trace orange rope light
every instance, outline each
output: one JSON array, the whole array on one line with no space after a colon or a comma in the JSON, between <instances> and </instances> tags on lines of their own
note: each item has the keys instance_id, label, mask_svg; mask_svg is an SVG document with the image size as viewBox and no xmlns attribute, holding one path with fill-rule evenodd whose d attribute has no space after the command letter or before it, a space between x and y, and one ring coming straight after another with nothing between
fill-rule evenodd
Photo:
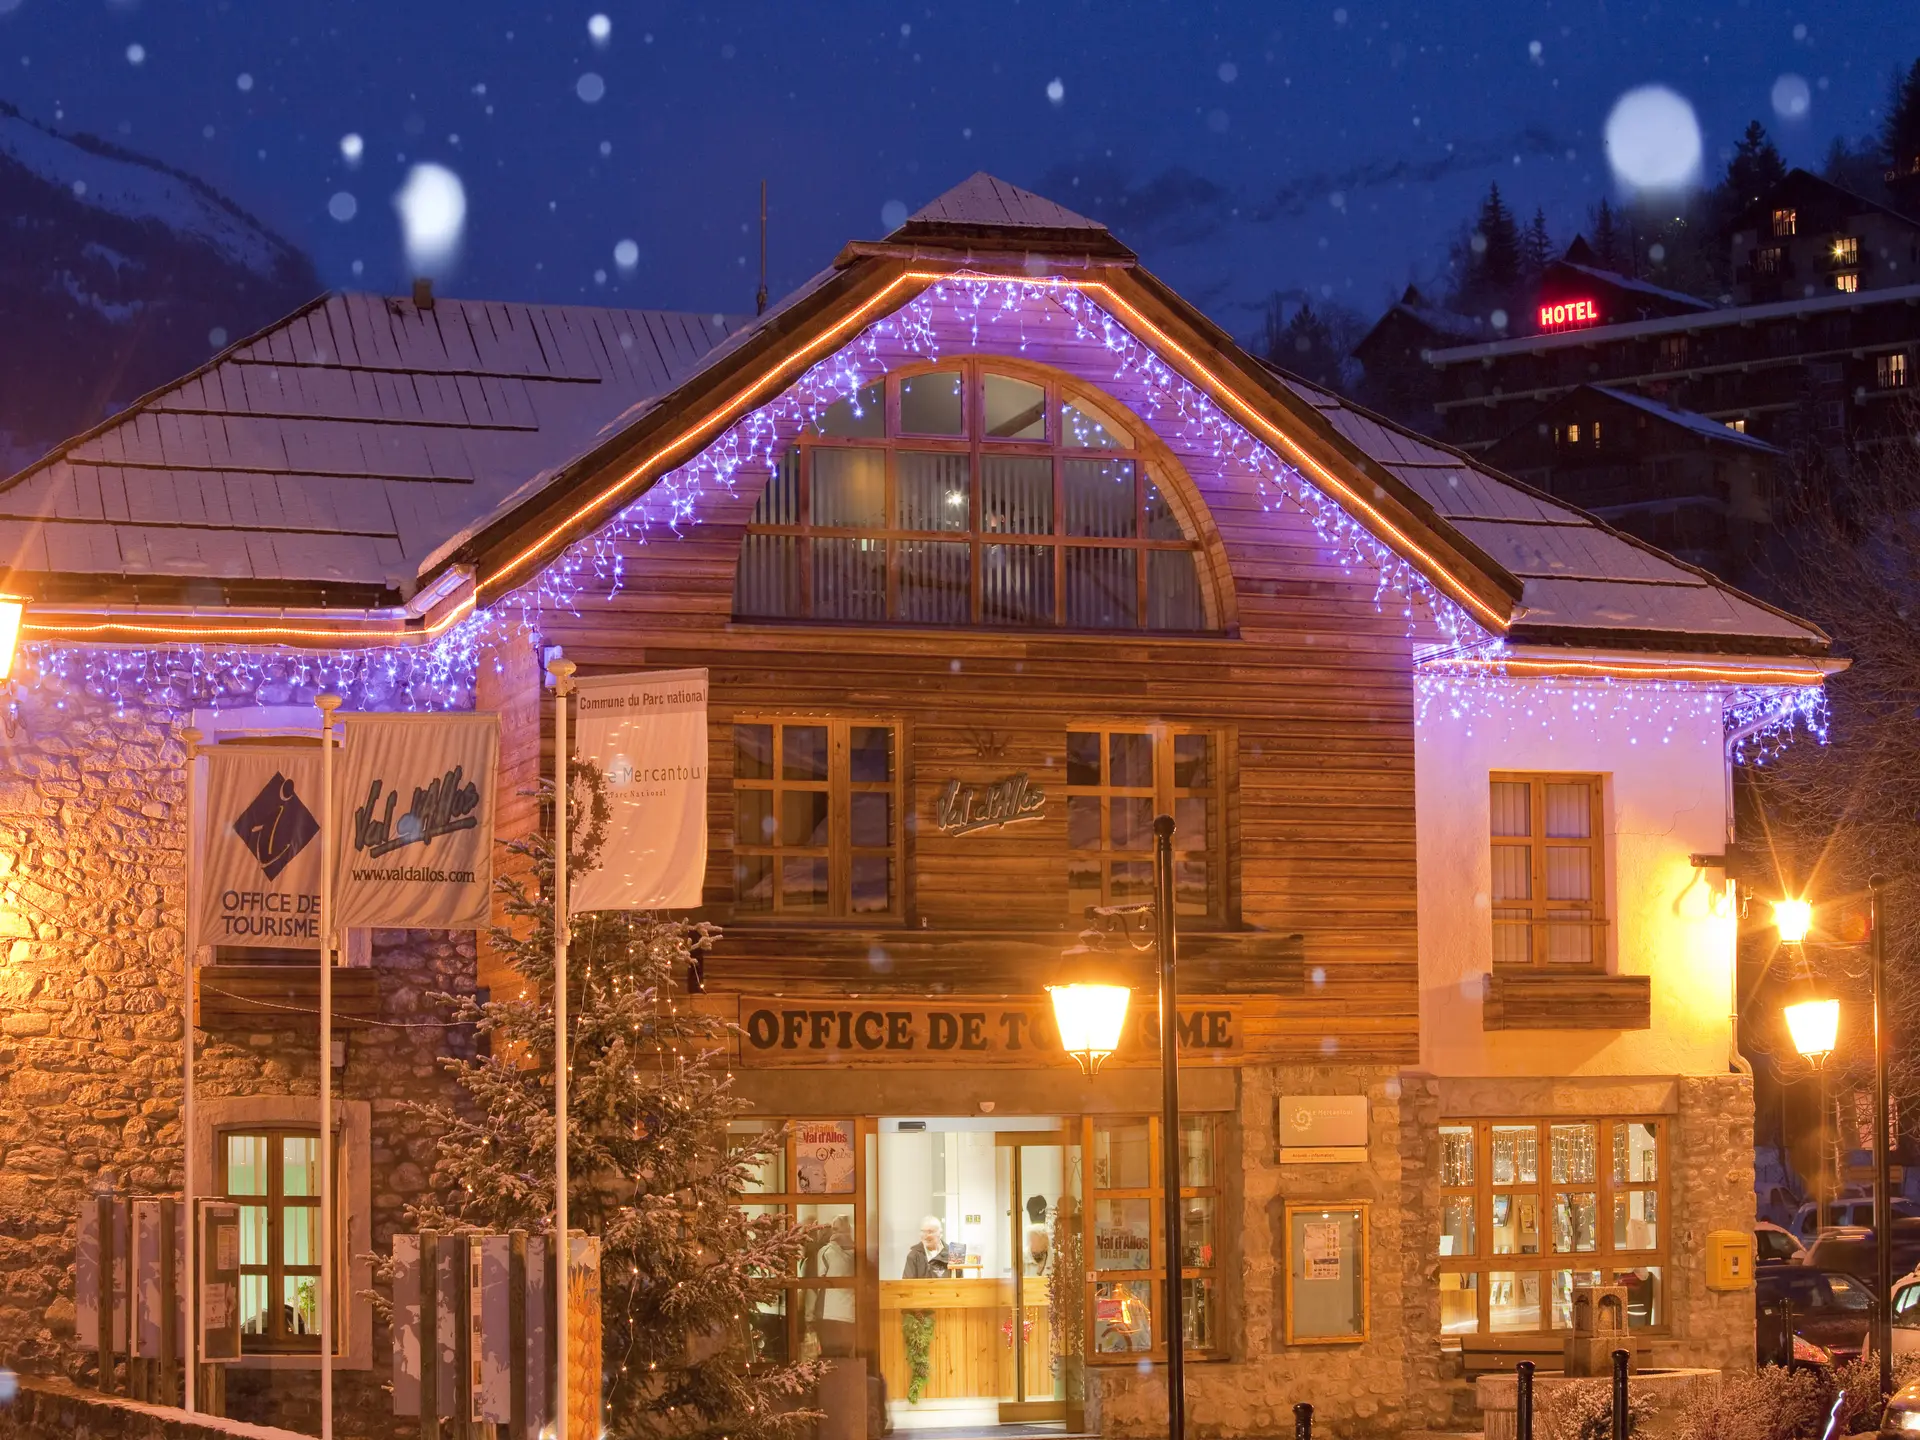
<instances>
[{"instance_id":1,"label":"orange rope light","mask_svg":"<svg viewBox=\"0 0 1920 1440\"><path fill-rule=\"evenodd\" d=\"M375 639L414 640L435 638L474 610L477 601L471 593L452 607L444 617L418 630L395 629L371 632L365 625L357 629L267 624L243 625L211 620L203 625L119 619L70 624L30 618L25 627L28 631L51 638L112 633L175 639L252 638L340 640L370 637Z\"/></svg>"},{"instance_id":2,"label":"orange rope light","mask_svg":"<svg viewBox=\"0 0 1920 1440\"><path fill-rule=\"evenodd\" d=\"M1449 670L1505 674L1625 679L1682 680L1708 683L1821 685L1826 678L1823 670L1759 665L1665 664L1619 660L1539 659L1512 657L1503 659L1461 658L1426 662L1417 668L1424 671Z\"/></svg>"}]
</instances>

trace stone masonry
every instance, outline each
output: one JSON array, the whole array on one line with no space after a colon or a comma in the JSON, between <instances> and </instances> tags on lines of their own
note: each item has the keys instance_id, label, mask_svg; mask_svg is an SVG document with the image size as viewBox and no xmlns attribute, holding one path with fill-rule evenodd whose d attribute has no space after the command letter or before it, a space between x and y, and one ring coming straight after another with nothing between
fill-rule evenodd
<instances>
[{"instance_id":1,"label":"stone masonry","mask_svg":"<svg viewBox=\"0 0 1920 1440\"><path fill-rule=\"evenodd\" d=\"M93 1363L74 1346L73 1255L76 1217L84 1195L109 1187L133 1193L179 1193L181 1183L182 969L185 865L184 706L177 690L131 704L44 676L20 684L20 722L0 767L0 1273L0 1360L24 1371L86 1377ZM352 1031L335 1093L371 1109L372 1242L380 1252L426 1184L434 1143L403 1102L449 1095L439 1057L472 1053L471 1030L448 1027L434 993L473 991L474 936L393 930L374 934L371 961L380 973L383 1024ZM196 1094L203 1097L317 1095L316 1026L306 1021L263 1021L258 1032L202 1035ZM318 1406L313 1370L233 1370L228 1407L236 1418L311 1430ZM338 1372L338 1434L396 1434L382 1390L391 1342L375 1323L370 1369ZM283 704L308 697L272 680L260 701Z\"/></svg>"},{"instance_id":2,"label":"stone masonry","mask_svg":"<svg viewBox=\"0 0 1920 1440\"><path fill-rule=\"evenodd\" d=\"M1449 1401L1442 1375L1434 1237L1439 1233L1438 1102L1435 1084L1385 1067L1249 1067L1241 1073L1238 1166L1225 1195L1230 1249L1239 1270L1222 1324L1228 1358L1187 1368L1188 1429L1195 1436L1291 1433L1294 1403L1311 1402L1321 1431L1342 1437L1383 1436L1444 1421ZM1371 1201L1371 1336L1362 1344L1286 1346L1282 1312L1285 1203L1302 1200ZM1371 1112L1367 1164L1278 1165L1277 1097L1282 1094L1366 1094ZM1091 1367L1089 1425L1104 1435L1150 1435L1165 1432L1165 1389L1158 1376L1120 1367Z\"/></svg>"}]
</instances>

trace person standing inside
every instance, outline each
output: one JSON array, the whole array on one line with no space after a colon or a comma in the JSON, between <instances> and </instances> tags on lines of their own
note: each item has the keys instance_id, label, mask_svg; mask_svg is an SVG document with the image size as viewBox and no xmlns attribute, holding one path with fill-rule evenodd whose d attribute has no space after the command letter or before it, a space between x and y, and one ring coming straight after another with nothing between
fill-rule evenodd
<instances>
[{"instance_id":1,"label":"person standing inside","mask_svg":"<svg viewBox=\"0 0 1920 1440\"><path fill-rule=\"evenodd\" d=\"M817 1303L816 1323L821 1355L831 1357L852 1356L855 1344L855 1291L849 1287L828 1287L815 1292ZM828 1238L816 1255L816 1273L822 1280L851 1279L855 1271L854 1238L851 1218L843 1215L833 1219Z\"/></svg>"}]
</instances>

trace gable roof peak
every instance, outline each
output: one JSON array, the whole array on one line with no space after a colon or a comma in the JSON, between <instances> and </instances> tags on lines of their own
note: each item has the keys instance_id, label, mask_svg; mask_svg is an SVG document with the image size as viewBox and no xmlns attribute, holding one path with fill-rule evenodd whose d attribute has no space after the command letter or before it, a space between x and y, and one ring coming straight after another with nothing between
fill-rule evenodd
<instances>
[{"instance_id":1,"label":"gable roof peak","mask_svg":"<svg viewBox=\"0 0 1920 1440\"><path fill-rule=\"evenodd\" d=\"M886 238L891 242L923 240L952 241L958 239L983 247L1062 250L1132 259L1134 253L1112 236L1107 227L1044 197L980 171L928 202Z\"/></svg>"}]
</instances>

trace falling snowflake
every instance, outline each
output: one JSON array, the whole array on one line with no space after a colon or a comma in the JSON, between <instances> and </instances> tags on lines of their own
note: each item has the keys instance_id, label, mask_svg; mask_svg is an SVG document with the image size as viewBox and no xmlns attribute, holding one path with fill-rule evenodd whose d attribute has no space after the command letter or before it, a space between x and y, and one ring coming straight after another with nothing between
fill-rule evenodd
<instances>
[{"instance_id":1,"label":"falling snowflake","mask_svg":"<svg viewBox=\"0 0 1920 1440\"><path fill-rule=\"evenodd\" d=\"M144 45L137 42L128 45L125 52L128 62L136 66L141 65L145 61L147 53Z\"/></svg>"},{"instance_id":2,"label":"falling snowflake","mask_svg":"<svg viewBox=\"0 0 1920 1440\"><path fill-rule=\"evenodd\" d=\"M886 201L881 210L881 223L884 230L891 232L905 223L908 213L905 203L897 199Z\"/></svg>"},{"instance_id":3,"label":"falling snowflake","mask_svg":"<svg viewBox=\"0 0 1920 1440\"><path fill-rule=\"evenodd\" d=\"M254 78L249 72L241 72L236 79L237 88L243 93L251 91L254 87Z\"/></svg>"},{"instance_id":4,"label":"falling snowflake","mask_svg":"<svg viewBox=\"0 0 1920 1440\"><path fill-rule=\"evenodd\" d=\"M1056 106L1063 104L1064 100L1064 85L1061 78L1055 77L1045 86L1045 93L1049 101Z\"/></svg>"},{"instance_id":5,"label":"falling snowflake","mask_svg":"<svg viewBox=\"0 0 1920 1440\"><path fill-rule=\"evenodd\" d=\"M1810 111L1811 91L1808 83L1801 75L1786 72L1777 78L1771 89L1770 100L1776 115L1785 120L1799 120L1805 118Z\"/></svg>"},{"instance_id":6,"label":"falling snowflake","mask_svg":"<svg viewBox=\"0 0 1920 1440\"><path fill-rule=\"evenodd\" d=\"M596 46L605 47L609 40L612 27L610 19L605 13L596 13L589 18L587 25L588 34Z\"/></svg>"},{"instance_id":7,"label":"falling snowflake","mask_svg":"<svg viewBox=\"0 0 1920 1440\"><path fill-rule=\"evenodd\" d=\"M335 193L328 202L328 212L334 220L344 223L352 220L357 213L357 198L349 192L341 191Z\"/></svg>"},{"instance_id":8,"label":"falling snowflake","mask_svg":"<svg viewBox=\"0 0 1920 1440\"><path fill-rule=\"evenodd\" d=\"M613 252L616 265L623 270L631 270L637 265L639 257L639 248L636 242L630 238L623 238L616 243Z\"/></svg>"},{"instance_id":9,"label":"falling snowflake","mask_svg":"<svg viewBox=\"0 0 1920 1440\"><path fill-rule=\"evenodd\" d=\"M1686 99L1665 85L1640 86L1623 94L1607 117L1604 134L1607 157L1617 179L1634 190L1673 191L1688 188L1698 179L1702 156L1702 135L1692 106Z\"/></svg>"},{"instance_id":10,"label":"falling snowflake","mask_svg":"<svg viewBox=\"0 0 1920 1440\"><path fill-rule=\"evenodd\" d=\"M588 104L598 103L606 94L606 83L600 75L594 72L585 72L578 79L575 86L576 93L579 99Z\"/></svg>"},{"instance_id":11,"label":"falling snowflake","mask_svg":"<svg viewBox=\"0 0 1920 1440\"><path fill-rule=\"evenodd\" d=\"M394 205L402 220L408 261L416 272L429 274L445 269L457 257L464 230L467 206L463 183L451 169L429 162L413 165L404 186L394 195Z\"/></svg>"},{"instance_id":12,"label":"falling snowflake","mask_svg":"<svg viewBox=\"0 0 1920 1440\"><path fill-rule=\"evenodd\" d=\"M357 166L364 155L364 142L362 136L356 132L349 132L341 137L339 144L340 153L348 165Z\"/></svg>"}]
</instances>

